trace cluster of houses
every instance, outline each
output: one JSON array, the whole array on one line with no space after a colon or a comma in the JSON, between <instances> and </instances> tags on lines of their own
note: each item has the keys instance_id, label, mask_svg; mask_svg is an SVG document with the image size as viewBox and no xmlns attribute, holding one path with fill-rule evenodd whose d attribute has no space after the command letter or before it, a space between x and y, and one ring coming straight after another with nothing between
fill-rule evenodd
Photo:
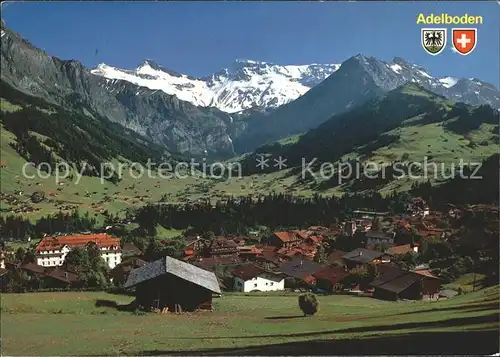
<instances>
[{"instance_id":1,"label":"cluster of houses","mask_svg":"<svg viewBox=\"0 0 500 357\"><path fill-rule=\"evenodd\" d=\"M0 272L2 290L6 288L8 272L20 272L25 278L30 279L35 277L44 281L44 286L51 288L65 288L77 285L80 281L80 274L85 272L82 267L76 266L72 266L66 263L66 257L69 252L76 248L84 248L90 245L94 245L99 249L101 256L111 271L120 266L122 262L122 255L127 256L137 256L142 254L140 250L133 244L126 244L122 246L119 238L113 237L105 233L49 236L47 236L41 239L34 249L36 261L32 263L23 263L16 261L6 261L6 250L0 249Z\"/></svg>"},{"instance_id":2,"label":"cluster of houses","mask_svg":"<svg viewBox=\"0 0 500 357\"><path fill-rule=\"evenodd\" d=\"M74 248L95 244L109 267L112 280L125 288L135 288L138 304L162 311L191 311L195 309L212 309L212 295L220 295L222 291L261 292L290 290L326 293L348 293L367 294L377 298L394 300L401 299L430 299L439 297L441 282L426 266L409 271L401 269L393 263L394 257L418 251L418 245L411 238L416 231L421 237L432 236L441 237L444 233L423 220L410 216L390 216L385 213L355 211L355 218L332 227L312 226L304 230L277 231L257 241L250 237L215 237L207 240L199 236L186 238L186 245L181 260L168 256L153 262L146 261L138 248L131 243L120 245L120 239L104 234L85 234L66 236L45 237L35 246L36 263L16 266L30 276L42 276L58 286L70 286L78 280L78 273L65 263L66 254ZM377 272L371 281L353 283L353 272L359 267L375 267ZM359 246L349 251L342 251L329 246L339 238L359 242ZM1 273L9 270L2 255ZM324 256L318 260L320 250Z\"/></svg>"}]
</instances>

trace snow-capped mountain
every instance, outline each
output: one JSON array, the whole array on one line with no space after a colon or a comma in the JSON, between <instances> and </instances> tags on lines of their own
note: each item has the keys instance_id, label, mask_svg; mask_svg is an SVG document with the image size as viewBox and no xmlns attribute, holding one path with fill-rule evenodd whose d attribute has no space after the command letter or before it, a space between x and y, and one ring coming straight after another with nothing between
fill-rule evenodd
<instances>
[{"instance_id":1,"label":"snow-capped mountain","mask_svg":"<svg viewBox=\"0 0 500 357\"><path fill-rule=\"evenodd\" d=\"M344 61L338 69L322 82L295 100L281 106L267 115L256 116L249 120L244 132L233 143L237 152L250 152L262 145L293 135L306 132L318 126L335 115L355 108L370 100L384 95L388 92L408 83L414 83L430 91L450 99L468 104L476 105L487 104L496 109L500 109L500 92L494 85L476 79L443 77L434 77L422 67L408 62L398 57L389 62L359 54Z\"/></svg>"},{"instance_id":2,"label":"snow-capped mountain","mask_svg":"<svg viewBox=\"0 0 500 357\"><path fill-rule=\"evenodd\" d=\"M392 62L384 62L371 57L360 56L361 61L377 80L382 88L388 87L385 90L391 90L408 82L414 82L424 87L429 90L453 100L469 104L476 105L487 104L495 108L500 108L500 92L496 87L489 83L473 78L434 77L423 68L415 64L412 64L399 57L394 58Z\"/></svg>"},{"instance_id":3,"label":"snow-capped mountain","mask_svg":"<svg viewBox=\"0 0 500 357\"><path fill-rule=\"evenodd\" d=\"M294 100L325 79L339 68L339 64L282 65L264 62L245 60L237 60L228 68L205 78L197 78L171 71L150 60L146 60L134 70L116 68L102 63L90 72L108 79L118 79L155 90L160 90L170 95L174 95L179 99L203 107L215 107L227 113L233 113L252 108L275 108Z\"/></svg>"}]
</instances>

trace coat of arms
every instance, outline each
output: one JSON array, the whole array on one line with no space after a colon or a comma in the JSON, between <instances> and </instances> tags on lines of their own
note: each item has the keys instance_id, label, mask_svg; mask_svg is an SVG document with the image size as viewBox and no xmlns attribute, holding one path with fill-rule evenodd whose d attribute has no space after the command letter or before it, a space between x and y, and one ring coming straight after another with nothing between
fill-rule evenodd
<instances>
[{"instance_id":1,"label":"coat of arms","mask_svg":"<svg viewBox=\"0 0 500 357\"><path fill-rule=\"evenodd\" d=\"M434 29L428 28L423 28L421 31L421 42L423 47L429 54L433 55L437 55L442 52L445 48L447 40L447 29L445 28Z\"/></svg>"}]
</instances>

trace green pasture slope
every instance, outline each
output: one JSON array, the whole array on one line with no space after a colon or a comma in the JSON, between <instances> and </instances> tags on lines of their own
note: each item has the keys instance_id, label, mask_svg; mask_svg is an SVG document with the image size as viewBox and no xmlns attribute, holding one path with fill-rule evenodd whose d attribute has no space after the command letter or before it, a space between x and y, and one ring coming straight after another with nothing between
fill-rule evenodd
<instances>
[{"instance_id":1,"label":"green pasture slope","mask_svg":"<svg viewBox=\"0 0 500 357\"><path fill-rule=\"evenodd\" d=\"M151 313L143 315L119 311L112 307L95 307L96 300L107 300L121 304L130 302L131 297L101 293L64 292L54 293L7 294L1 295L2 354L12 356L41 355L154 355L182 353L187 354L239 355L362 354L491 354L498 351L499 307L499 288L493 287L460 296L446 301L432 302L389 302L368 298L345 296L320 296L320 312L314 317L303 317L298 307L296 294L226 294L221 298L214 300L215 311L180 315Z\"/></svg>"}]
</instances>

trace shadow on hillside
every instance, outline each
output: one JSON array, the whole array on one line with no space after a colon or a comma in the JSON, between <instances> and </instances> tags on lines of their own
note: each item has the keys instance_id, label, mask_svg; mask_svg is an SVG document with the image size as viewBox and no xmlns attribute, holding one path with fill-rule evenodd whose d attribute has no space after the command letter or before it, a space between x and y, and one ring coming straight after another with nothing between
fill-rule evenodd
<instances>
[{"instance_id":1,"label":"shadow on hillside","mask_svg":"<svg viewBox=\"0 0 500 357\"><path fill-rule=\"evenodd\" d=\"M385 315L388 316L397 316L417 314L433 312L431 313L437 313L445 311L453 311L470 312L474 312L490 310L499 308L499 304L498 299L496 302L488 303L483 303L479 304L477 303L468 305L464 305L447 307L436 307L423 310L418 310L406 312L399 313L391 315ZM376 316L372 318L379 318Z\"/></svg>"},{"instance_id":2,"label":"shadow on hillside","mask_svg":"<svg viewBox=\"0 0 500 357\"><path fill-rule=\"evenodd\" d=\"M302 318L306 317L303 315L295 315L291 316L273 316L265 317L265 319L272 320L282 320L289 319Z\"/></svg>"},{"instance_id":3,"label":"shadow on hillside","mask_svg":"<svg viewBox=\"0 0 500 357\"><path fill-rule=\"evenodd\" d=\"M101 299L97 299L95 303L95 307L105 307L117 309L119 311L132 311L136 310L137 307L135 303L135 300L128 304L121 305L116 302L117 301Z\"/></svg>"},{"instance_id":4,"label":"shadow on hillside","mask_svg":"<svg viewBox=\"0 0 500 357\"><path fill-rule=\"evenodd\" d=\"M368 355L432 355L436 354L457 355L486 355L496 353L498 349L499 338L497 329L496 331L448 332L418 332L393 336L356 339L326 340L319 340L299 342L293 342L261 346L238 348L224 348L197 350L183 352L155 350L143 351L140 355L262 355Z\"/></svg>"},{"instance_id":5,"label":"shadow on hillside","mask_svg":"<svg viewBox=\"0 0 500 357\"><path fill-rule=\"evenodd\" d=\"M447 328L461 326L470 326L487 323L498 322L499 318L498 314L488 314L490 315L463 318L447 319L449 320L426 322L413 322L389 325L357 327L335 330L302 333L282 334L257 335L237 336L213 336L205 337L201 336L191 337L184 337L178 336L169 338L165 336L164 340L190 340L204 338L212 340L233 340L269 338L303 338L336 334L346 334L370 332L376 332L381 333L389 331L393 331L416 328Z\"/></svg>"}]
</instances>

